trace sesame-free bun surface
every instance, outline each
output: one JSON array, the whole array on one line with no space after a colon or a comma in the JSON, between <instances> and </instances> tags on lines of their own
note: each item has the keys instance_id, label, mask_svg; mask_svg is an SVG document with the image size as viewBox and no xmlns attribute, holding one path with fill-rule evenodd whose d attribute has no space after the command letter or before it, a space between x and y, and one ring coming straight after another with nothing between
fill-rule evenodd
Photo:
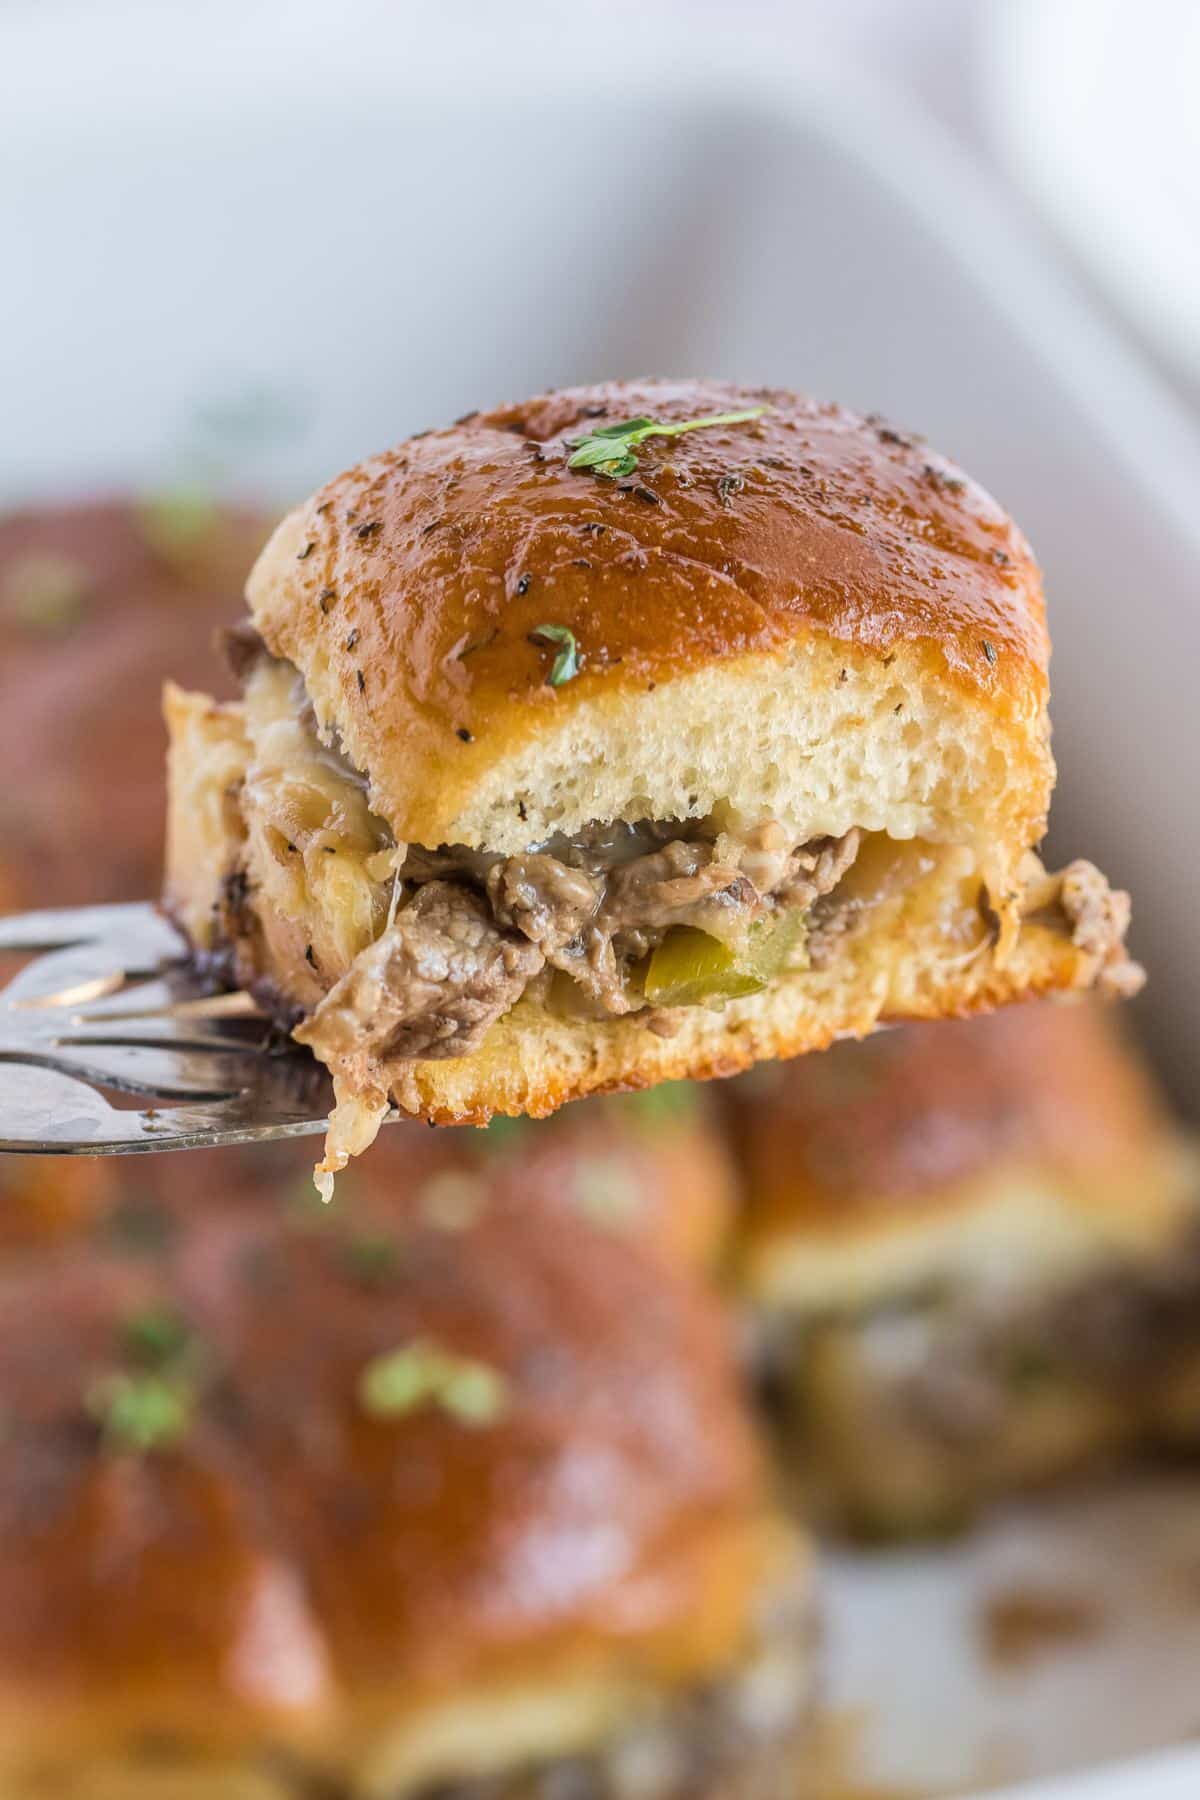
<instances>
[{"instance_id":1,"label":"sesame-free bun surface","mask_svg":"<svg viewBox=\"0 0 1200 1800\"><path fill-rule=\"evenodd\" d=\"M1042 831L1052 778L1045 717L1048 649L1038 571L1020 531L988 495L925 445L877 422L782 391L694 381L649 381L564 390L415 438L340 475L282 523L258 561L247 588L252 617L271 650L300 668L319 720L369 778L372 804L404 842L465 844L509 851L601 819L702 816L721 800L813 835L863 828L987 846L998 880ZM618 482L566 466L572 443L591 429L641 415L671 422L760 406L758 420L642 443L636 473ZM582 671L557 689L545 681L554 653L529 637L545 623L574 632Z\"/></svg>"}]
</instances>

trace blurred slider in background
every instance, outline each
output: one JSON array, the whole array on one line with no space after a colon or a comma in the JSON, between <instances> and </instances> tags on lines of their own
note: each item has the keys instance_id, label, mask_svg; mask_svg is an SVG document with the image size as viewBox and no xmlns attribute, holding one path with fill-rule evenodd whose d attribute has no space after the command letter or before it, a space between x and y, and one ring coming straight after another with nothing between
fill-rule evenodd
<instances>
[{"instance_id":1,"label":"blurred slider in background","mask_svg":"<svg viewBox=\"0 0 1200 1800\"><path fill-rule=\"evenodd\" d=\"M1200 1175L1194 1149L1181 1138L1112 1009L1091 1002L1034 1005L968 1023L905 1027L800 1064L769 1067L735 1084L732 1113L748 1196L737 1253L740 1286L753 1314L762 1379L789 1467L807 1503L868 1533L894 1537L958 1524L981 1500L1021 1485L1041 1482L1135 1446L1200 1438Z\"/></svg>"},{"instance_id":2,"label":"blurred slider in background","mask_svg":"<svg viewBox=\"0 0 1200 1800\"><path fill-rule=\"evenodd\" d=\"M721 1180L721 1155L695 1126L587 1108L556 1125L474 1141L401 1127L333 1211L282 1206L277 1161L249 1182L239 1205L174 1207L156 1243L121 1235L118 1212L87 1236L8 1255L0 1271L0 1766L7 1795L146 1793L299 1794L453 1797L795 1795L811 1697L811 1566L802 1536L774 1508L721 1307L688 1265L699 1246L639 1231L639 1216Z\"/></svg>"}]
</instances>

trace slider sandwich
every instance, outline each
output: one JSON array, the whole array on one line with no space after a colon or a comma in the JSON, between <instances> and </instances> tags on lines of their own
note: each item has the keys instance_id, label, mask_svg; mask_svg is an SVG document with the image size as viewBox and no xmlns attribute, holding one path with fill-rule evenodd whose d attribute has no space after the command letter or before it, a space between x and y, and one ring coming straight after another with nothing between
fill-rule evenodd
<instances>
[{"instance_id":1,"label":"slider sandwich","mask_svg":"<svg viewBox=\"0 0 1200 1800\"><path fill-rule=\"evenodd\" d=\"M999 506L941 456L880 422L779 391L683 381L607 385L554 393L417 437L337 477L279 525L248 580L249 619L229 643L244 692L234 705L170 688L170 814L166 901L204 962L259 995L333 1073L337 1098L324 1167L326 1177L371 1140L390 1103L439 1124L546 1112L590 1092L733 1073L761 1059L794 1056L890 1019L967 1013L1046 991L1095 987L1127 993L1141 977L1122 949L1129 903L1087 862L1048 875L1036 858L1054 778L1046 705L1048 644L1038 572L1025 539Z\"/></svg>"},{"instance_id":2,"label":"slider sandwich","mask_svg":"<svg viewBox=\"0 0 1200 1800\"><path fill-rule=\"evenodd\" d=\"M7 1800L312 1800L796 1800L807 1791L814 1681L814 1598L809 1547L772 1500L723 1315L697 1274L642 1236L664 1176L650 1139L629 1145L611 1120L606 1151L549 1127L523 1181L518 1142L466 1165L414 1163L402 1188L378 1181L383 1152L335 1210L256 1205L184 1212L164 1245L83 1243L7 1261L0 1273L0 1786ZM634 1189L607 1215L579 1205L605 1158Z\"/></svg>"},{"instance_id":3,"label":"slider sandwich","mask_svg":"<svg viewBox=\"0 0 1200 1800\"><path fill-rule=\"evenodd\" d=\"M1200 1442L1200 1162L1167 1113L1151 1077L1107 1009L1093 1003L1025 1006L970 1023L911 1025L797 1064L758 1069L728 1092L747 1188L737 1254L738 1286L754 1322L764 1385L791 1473L809 1501L862 1531L890 1536L947 1527L1000 1491L1049 1479L1140 1445Z\"/></svg>"}]
</instances>

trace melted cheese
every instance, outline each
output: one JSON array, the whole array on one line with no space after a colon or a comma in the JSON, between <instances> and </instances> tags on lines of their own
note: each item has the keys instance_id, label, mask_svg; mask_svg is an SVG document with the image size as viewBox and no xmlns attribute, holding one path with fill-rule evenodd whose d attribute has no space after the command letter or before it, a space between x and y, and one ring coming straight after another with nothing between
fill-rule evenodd
<instances>
[{"instance_id":1,"label":"melted cheese","mask_svg":"<svg viewBox=\"0 0 1200 1800\"><path fill-rule=\"evenodd\" d=\"M343 972L386 925L396 847L385 825L370 811L363 781L309 728L303 687L289 665L261 659L246 684L245 717L251 752L242 797L250 867L267 905L301 926L319 969L328 980Z\"/></svg>"}]
</instances>

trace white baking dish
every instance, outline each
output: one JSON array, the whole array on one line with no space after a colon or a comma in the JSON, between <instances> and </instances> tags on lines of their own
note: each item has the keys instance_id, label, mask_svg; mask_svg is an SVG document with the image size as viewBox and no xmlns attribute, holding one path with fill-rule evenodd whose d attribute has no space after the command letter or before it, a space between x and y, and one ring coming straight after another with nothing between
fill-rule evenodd
<instances>
[{"instance_id":1,"label":"white baking dish","mask_svg":"<svg viewBox=\"0 0 1200 1800\"><path fill-rule=\"evenodd\" d=\"M1200 1067L1200 959L1194 947L1200 646L1200 443L1165 392L1049 272L996 197L931 127L836 71L802 67L802 34L760 30L749 10L607 8L309 5L39 7L8 11L0 24L0 240L5 260L0 495L12 498L176 480L214 450L211 416L197 438L196 409L224 410L224 450L255 391L275 402L275 430L236 447L234 477L289 496L356 454L485 401L599 375L697 371L791 384L887 413L928 435L987 481L1030 531L1046 568L1057 647L1054 700L1062 777L1056 855L1086 850L1137 890L1136 941L1154 977L1144 1012L1179 1091L1189 1096ZM954 1654L976 1566L993 1537L963 1555L839 1562L830 1575L832 1685L839 1705L878 1710L870 1754L892 1778L964 1783L977 1777L996 1705L1009 1733L997 1781L1182 1738L1197 1723L1191 1700L1118 1642L1099 1711L1021 1692L998 1696ZM1103 1800L1152 1800L1151 1777L1112 1773ZM1017 1520L1021 1544L1054 1543L1057 1525ZM945 1718L963 1712L979 1726L946 1749ZM1200 1631L1165 1640L1197 1667ZM1087 1664L1071 1691L1089 1700Z\"/></svg>"},{"instance_id":2,"label":"white baking dish","mask_svg":"<svg viewBox=\"0 0 1200 1800\"><path fill-rule=\"evenodd\" d=\"M1195 1800L1200 1790L1200 1752L1193 1750L1158 1755L1090 1774L1042 1783L996 1793L992 1800Z\"/></svg>"}]
</instances>

